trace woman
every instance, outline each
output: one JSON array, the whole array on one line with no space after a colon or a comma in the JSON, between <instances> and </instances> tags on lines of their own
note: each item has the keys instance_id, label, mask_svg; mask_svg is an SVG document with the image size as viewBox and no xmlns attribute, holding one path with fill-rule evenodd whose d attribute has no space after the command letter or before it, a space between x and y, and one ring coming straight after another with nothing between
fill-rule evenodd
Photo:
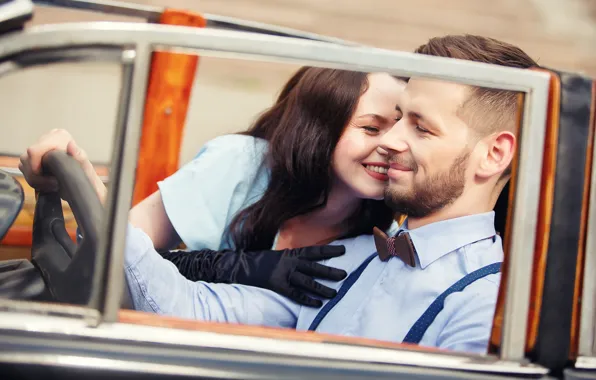
<instances>
[{"instance_id":1,"label":"woman","mask_svg":"<svg viewBox=\"0 0 596 380\"><path fill-rule=\"evenodd\" d=\"M148 235L157 249L169 249L182 240L190 249L258 251L272 258L271 251L323 245L339 239L371 233L374 226L387 230L394 221L390 211L382 202L388 165L377 151L379 139L394 123L396 98L406 83L384 73L365 73L308 67L303 67L288 81L273 107L264 113L249 130L241 134L221 136L208 142L193 160L159 185L159 190L130 210L130 222ZM21 159L21 170L30 184L39 189L53 185L53 180L39 176L41 157L48 151L54 149L66 150L79 161L103 200L106 190L83 152L66 131L53 131L27 150ZM195 253L169 255L185 275L192 275L192 266L187 261L210 263L217 256ZM263 285L301 302L319 306L321 301L303 297L293 297L277 283L269 281ZM292 285L302 287L309 279L299 275ZM239 269L228 260L224 266L227 274ZM279 260L258 278L268 275L272 278ZM290 251L295 266L288 265L290 272L298 267L296 256L305 258ZM229 281L229 277L217 275L211 281ZM259 265L248 266L254 272ZM307 270L306 275L315 275Z\"/></svg>"}]
</instances>

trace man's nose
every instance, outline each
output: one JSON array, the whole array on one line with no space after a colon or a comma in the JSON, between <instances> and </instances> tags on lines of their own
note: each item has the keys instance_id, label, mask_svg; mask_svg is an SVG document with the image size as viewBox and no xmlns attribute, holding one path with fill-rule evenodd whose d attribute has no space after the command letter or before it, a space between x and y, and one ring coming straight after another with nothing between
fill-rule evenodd
<instances>
[{"instance_id":1,"label":"man's nose","mask_svg":"<svg viewBox=\"0 0 596 380\"><path fill-rule=\"evenodd\" d=\"M382 136L377 151L379 154L386 155L390 152L403 152L407 150L408 146L406 142L405 137L403 132L405 127L403 124L403 119L394 124L393 127Z\"/></svg>"}]
</instances>

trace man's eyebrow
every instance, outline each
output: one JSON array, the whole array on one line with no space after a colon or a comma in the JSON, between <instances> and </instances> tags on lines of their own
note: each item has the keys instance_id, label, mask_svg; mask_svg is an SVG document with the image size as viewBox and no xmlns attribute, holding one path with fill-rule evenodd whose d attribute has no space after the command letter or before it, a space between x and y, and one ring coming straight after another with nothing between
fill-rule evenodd
<instances>
[{"instance_id":1,"label":"man's eyebrow","mask_svg":"<svg viewBox=\"0 0 596 380\"><path fill-rule=\"evenodd\" d=\"M425 120L425 118L422 114L418 112L411 111L407 113L410 117L414 117L418 119Z\"/></svg>"},{"instance_id":2,"label":"man's eyebrow","mask_svg":"<svg viewBox=\"0 0 596 380\"><path fill-rule=\"evenodd\" d=\"M425 116L424 114L419 111L408 111L407 113L407 117L412 118L419 120L427 125L432 129L436 129L438 131L442 131L442 128L440 123L435 119L434 118ZM396 105L396 111L397 111L403 114L403 112L399 106L400 105Z\"/></svg>"},{"instance_id":3,"label":"man's eyebrow","mask_svg":"<svg viewBox=\"0 0 596 380\"><path fill-rule=\"evenodd\" d=\"M425 119L423 115L421 113L412 111L410 111L406 114L410 117L414 117L415 118L424 120ZM395 110L403 114L403 112L399 106L400 105L396 105L395 108Z\"/></svg>"},{"instance_id":4,"label":"man's eyebrow","mask_svg":"<svg viewBox=\"0 0 596 380\"><path fill-rule=\"evenodd\" d=\"M422 122L431 130L435 131L437 133L443 133L444 131L441 122L433 116L431 111L429 114L424 114L419 111L409 111L408 113L409 117L413 117Z\"/></svg>"}]
</instances>

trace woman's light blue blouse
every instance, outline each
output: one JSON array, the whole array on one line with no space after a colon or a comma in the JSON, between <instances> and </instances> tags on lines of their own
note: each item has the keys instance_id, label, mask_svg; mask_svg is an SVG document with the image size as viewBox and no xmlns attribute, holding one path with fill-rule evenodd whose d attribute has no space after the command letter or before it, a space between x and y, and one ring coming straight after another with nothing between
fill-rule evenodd
<instances>
[{"instance_id":1,"label":"woman's light blue blouse","mask_svg":"<svg viewBox=\"0 0 596 380\"><path fill-rule=\"evenodd\" d=\"M269 171L264 162L268 144L265 140L243 135L224 135L211 140L204 145L194 159L182 167L175 173L158 184L167 215L177 233L190 250L207 249L219 250L233 247L227 228L237 212L249 206L261 198L268 184L269 178Z\"/></svg>"}]
</instances>

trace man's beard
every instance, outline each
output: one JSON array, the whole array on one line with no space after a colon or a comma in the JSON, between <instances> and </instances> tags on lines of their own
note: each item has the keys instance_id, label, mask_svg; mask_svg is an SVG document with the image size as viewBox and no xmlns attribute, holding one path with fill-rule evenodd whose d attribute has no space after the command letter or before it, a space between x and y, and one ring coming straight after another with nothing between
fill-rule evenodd
<instances>
[{"instance_id":1,"label":"man's beard","mask_svg":"<svg viewBox=\"0 0 596 380\"><path fill-rule=\"evenodd\" d=\"M392 189L391 185L388 185L385 190L385 203L395 212L405 214L410 217L419 218L427 216L437 211L450 204L460 197L463 192L465 184L465 173L470 153L466 148L456 159L448 170L436 174L426 179L421 183L414 182L412 190L397 191ZM409 167L412 168L414 175L417 171L417 165L411 159Z\"/></svg>"}]
</instances>

